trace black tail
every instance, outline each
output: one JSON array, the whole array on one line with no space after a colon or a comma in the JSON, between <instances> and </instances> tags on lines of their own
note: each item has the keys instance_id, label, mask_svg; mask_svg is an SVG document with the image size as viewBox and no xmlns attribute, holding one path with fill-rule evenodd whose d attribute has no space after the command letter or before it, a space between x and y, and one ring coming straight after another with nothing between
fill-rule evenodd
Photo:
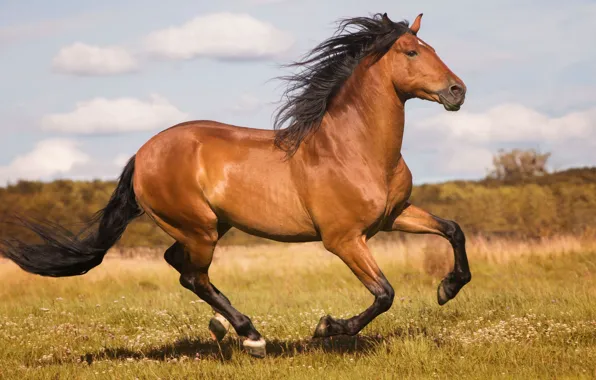
<instances>
[{"instance_id":1,"label":"black tail","mask_svg":"<svg viewBox=\"0 0 596 380\"><path fill-rule=\"evenodd\" d=\"M43 276L60 277L81 275L100 264L108 250L118 241L131 221L143 213L136 202L132 181L135 165L135 155L128 162L121 175L118 184L105 208L96 213L79 234L74 235L62 226L51 222L29 221L18 218L22 225L39 236L44 242L40 244L29 244L17 239L5 240L1 241L3 245L2 253L26 271Z\"/></svg>"}]
</instances>

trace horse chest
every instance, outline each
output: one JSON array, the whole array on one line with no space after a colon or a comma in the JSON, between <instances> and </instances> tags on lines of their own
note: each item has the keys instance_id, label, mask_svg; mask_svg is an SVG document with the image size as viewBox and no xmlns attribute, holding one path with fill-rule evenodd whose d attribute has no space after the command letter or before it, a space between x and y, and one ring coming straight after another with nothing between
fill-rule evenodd
<instances>
[{"instance_id":1,"label":"horse chest","mask_svg":"<svg viewBox=\"0 0 596 380\"><path fill-rule=\"evenodd\" d=\"M383 187L384 196L386 201L385 202L383 211L385 216L389 216L393 211L396 208L402 207L409 198L411 194L413 185L411 172L406 164L404 158L400 157L395 166L389 173L389 175L385 174L387 179Z\"/></svg>"},{"instance_id":2,"label":"horse chest","mask_svg":"<svg viewBox=\"0 0 596 380\"><path fill-rule=\"evenodd\" d=\"M383 184L379 183L369 183L359 192L352 192L355 196L348 198L344 198L341 207L347 214L351 214L353 219L345 215L338 219L336 223L340 223L339 220L350 221L356 225L359 225L365 229L371 231L377 230L392 213L394 209L402 207L408 199L411 193L412 187L411 182L406 179L398 180Z\"/></svg>"},{"instance_id":3,"label":"horse chest","mask_svg":"<svg viewBox=\"0 0 596 380\"><path fill-rule=\"evenodd\" d=\"M386 191L386 201L382 211L378 211L383 214L379 216L379 220L382 222L392 214L394 210L403 208L405 204L411 196L413 185L411 172L405 163L403 159L400 159L392 177L390 179Z\"/></svg>"}]
</instances>

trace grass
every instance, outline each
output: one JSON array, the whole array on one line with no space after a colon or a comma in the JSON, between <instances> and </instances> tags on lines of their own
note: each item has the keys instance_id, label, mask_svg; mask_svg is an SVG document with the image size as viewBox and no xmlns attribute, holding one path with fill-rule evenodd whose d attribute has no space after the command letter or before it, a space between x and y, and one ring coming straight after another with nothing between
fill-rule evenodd
<instances>
[{"instance_id":1,"label":"grass","mask_svg":"<svg viewBox=\"0 0 596 380\"><path fill-rule=\"evenodd\" d=\"M371 296L339 259L325 252L318 244L218 248L211 273L212 280L232 301L237 308L248 315L269 343L266 359L253 359L243 352L236 336L231 332L220 345L210 340L207 327L212 309L178 284L178 274L152 251L143 252L146 257L121 258L117 251L112 252L100 267L81 277L54 279L29 275L7 261L0 261L0 379L170 379L175 378L236 379L299 379L508 378L596 378L596 241L569 237L530 242L492 241L471 238L467 246L474 278L453 301L442 307L437 305L435 291L440 279L450 268L452 259L448 244L439 238L415 236L405 242L393 241L371 244L374 254L397 293L393 307L374 321L356 337L341 337L328 340L311 340L311 335L320 317L328 313L336 317L348 317L364 310L373 301Z\"/></svg>"}]
</instances>

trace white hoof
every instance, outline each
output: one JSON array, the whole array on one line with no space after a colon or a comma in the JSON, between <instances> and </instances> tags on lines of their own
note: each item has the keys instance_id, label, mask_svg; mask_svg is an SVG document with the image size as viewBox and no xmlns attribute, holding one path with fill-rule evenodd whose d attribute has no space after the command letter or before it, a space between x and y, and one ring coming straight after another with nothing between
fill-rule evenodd
<instances>
[{"instance_id":1,"label":"white hoof","mask_svg":"<svg viewBox=\"0 0 596 380\"><path fill-rule=\"evenodd\" d=\"M251 356L259 358L264 358L266 354L266 341L262 338L257 341L248 339L244 340L243 345L245 349Z\"/></svg>"},{"instance_id":2,"label":"white hoof","mask_svg":"<svg viewBox=\"0 0 596 380\"><path fill-rule=\"evenodd\" d=\"M215 313L215 315L210 321L209 326L209 330L213 339L219 341L223 340L229 329L230 328L230 324L225 317L218 313Z\"/></svg>"}]
</instances>

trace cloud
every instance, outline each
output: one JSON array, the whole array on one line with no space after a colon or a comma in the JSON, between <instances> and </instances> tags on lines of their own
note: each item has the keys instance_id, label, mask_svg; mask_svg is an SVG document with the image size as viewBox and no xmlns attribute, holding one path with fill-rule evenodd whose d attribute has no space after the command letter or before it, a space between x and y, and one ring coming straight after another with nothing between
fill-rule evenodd
<instances>
[{"instance_id":1,"label":"cloud","mask_svg":"<svg viewBox=\"0 0 596 380\"><path fill-rule=\"evenodd\" d=\"M580 111L570 112L560 116L550 116L523 105L510 103L496 106L481 112L468 112L463 110L456 113L443 113L414 122L410 130L414 137L408 144L407 154L411 156L424 155L424 151L432 151L434 168L426 166L427 176L448 175L452 177L481 177L486 175L486 170L492 166L492 155L500 149L520 148L525 149L531 148L552 152L551 166L560 169L575 166L596 165L596 157L593 153L596 149L596 107L588 108Z\"/></svg>"},{"instance_id":2,"label":"cloud","mask_svg":"<svg viewBox=\"0 0 596 380\"><path fill-rule=\"evenodd\" d=\"M503 104L491 108L484 113L475 113L463 111L455 113L445 113L423 121L419 123L420 127L445 133L450 137L456 140L477 143L487 143L537 141L556 141L574 138L587 138L594 133L596 126L596 107L582 111L569 113L560 117L551 117L519 104Z\"/></svg>"},{"instance_id":3,"label":"cloud","mask_svg":"<svg viewBox=\"0 0 596 380\"><path fill-rule=\"evenodd\" d=\"M145 131L165 128L188 119L189 115L181 111L164 98L158 95L153 95L146 101L134 98L119 98L113 99L97 98L77 103L74 111L67 113L45 115L41 122L43 130L72 133L87 134L116 133L120 132Z\"/></svg>"},{"instance_id":4,"label":"cloud","mask_svg":"<svg viewBox=\"0 0 596 380\"><path fill-rule=\"evenodd\" d=\"M148 35L145 40L145 47L148 53L157 57L175 60L184 60L202 57L223 60L260 60L274 58L287 51L293 44L293 37L272 25L256 19L246 14L224 13L215 13L197 17L182 25L156 31Z\"/></svg>"},{"instance_id":5,"label":"cloud","mask_svg":"<svg viewBox=\"0 0 596 380\"><path fill-rule=\"evenodd\" d=\"M76 165L68 172L63 174L62 177L68 178L73 180L86 181L98 180L113 181L117 179L121 173L126 163L132 155L117 154L113 160L107 157L103 159L99 157L94 157L86 163ZM123 163L119 162L123 159Z\"/></svg>"},{"instance_id":6,"label":"cloud","mask_svg":"<svg viewBox=\"0 0 596 380\"><path fill-rule=\"evenodd\" d=\"M78 42L62 48L54 58L52 63L54 70L62 73L86 76L100 75L110 75L128 73L138 70L138 65L134 57L128 51L121 47L114 46L102 47L89 45Z\"/></svg>"},{"instance_id":7,"label":"cloud","mask_svg":"<svg viewBox=\"0 0 596 380\"><path fill-rule=\"evenodd\" d=\"M31 180L48 179L57 175L63 174L71 170L75 165L88 163L90 157L79 150L75 141L66 139L47 139L39 142L31 152L15 157L13 161L6 166L0 167L0 185L5 185L8 181L15 182L20 179L25 180Z\"/></svg>"},{"instance_id":8,"label":"cloud","mask_svg":"<svg viewBox=\"0 0 596 380\"><path fill-rule=\"evenodd\" d=\"M452 173L457 173L461 175L484 175L492 163L493 153L490 149L486 148L472 146L468 146L463 149L449 149L444 160L441 164L445 171Z\"/></svg>"},{"instance_id":9,"label":"cloud","mask_svg":"<svg viewBox=\"0 0 596 380\"><path fill-rule=\"evenodd\" d=\"M15 157L8 165L0 166L0 187L23 180L38 181L50 181L62 178L66 178L74 180L113 180L117 179L127 162L133 154L118 154L111 159L101 159L97 157L91 157L80 149L80 143L75 140L69 139L53 138L38 142L31 151Z\"/></svg>"}]
</instances>

